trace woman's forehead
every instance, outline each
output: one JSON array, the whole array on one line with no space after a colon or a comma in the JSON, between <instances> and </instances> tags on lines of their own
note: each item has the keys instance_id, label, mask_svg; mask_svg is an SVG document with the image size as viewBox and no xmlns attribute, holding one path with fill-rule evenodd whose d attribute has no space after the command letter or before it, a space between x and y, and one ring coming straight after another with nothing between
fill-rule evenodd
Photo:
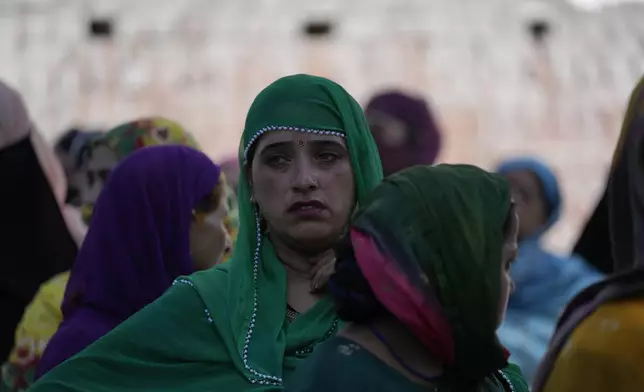
<instances>
[{"instance_id":1,"label":"woman's forehead","mask_svg":"<svg viewBox=\"0 0 644 392\"><path fill-rule=\"evenodd\" d=\"M339 136L331 135L325 135L293 131L272 131L274 132L269 132L263 135L257 143L256 151L259 152L269 146L277 144L285 144L292 143L301 145L308 142L329 142L336 143L346 148L346 143L345 139Z\"/></svg>"}]
</instances>

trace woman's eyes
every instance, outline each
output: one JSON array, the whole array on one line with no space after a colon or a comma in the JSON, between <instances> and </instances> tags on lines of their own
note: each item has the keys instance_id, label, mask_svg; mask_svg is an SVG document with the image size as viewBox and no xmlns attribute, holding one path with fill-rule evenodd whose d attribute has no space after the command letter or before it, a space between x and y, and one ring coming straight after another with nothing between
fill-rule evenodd
<instances>
[{"instance_id":1,"label":"woman's eyes","mask_svg":"<svg viewBox=\"0 0 644 392\"><path fill-rule=\"evenodd\" d=\"M289 162L290 160L289 158L284 155L276 154L267 157L265 161L269 166L280 166L285 164Z\"/></svg>"},{"instance_id":2,"label":"woman's eyes","mask_svg":"<svg viewBox=\"0 0 644 392\"><path fill-rule=\"evenodd\" d=\"M268 165L272 167L282 167L293 162L294 158L286 154L271 154L264 159L264 162ZM335 162L342 158L342 155L336 152L330 151L325 151L323 152L315 153L311 159L318 162L322 164L330 164Z\"/></svg>"},{"instance_id":3,"label":"woman's eyes","mask_svg":"<svg viewBox=\"0 0 644 392\"><path fill-rule=\"evenodd\" d=\"M333 162L339 159L340 155L336 153L332 152L324 152L319 154L318 155L318 159L321 161L329 163L329 162Z\"/></svg>"}]
</instances>

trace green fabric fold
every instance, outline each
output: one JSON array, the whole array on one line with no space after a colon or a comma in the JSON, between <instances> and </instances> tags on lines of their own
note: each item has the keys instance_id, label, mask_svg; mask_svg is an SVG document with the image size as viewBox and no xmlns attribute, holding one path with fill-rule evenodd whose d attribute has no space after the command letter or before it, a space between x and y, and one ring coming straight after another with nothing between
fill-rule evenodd
<instances>
[{"instance_id":1,"label":"green fabric fold","mask_svg":"<svg viewBox=\"0 0 644 392\"><path fill-rule=\"evenodd\" d=\"M233 256L229 262L214 269L178 279L177 284L162 297L78 355L54 369L34 385L33 391L250 391L278 391L301 360L307 357L314 345L335 333L337 320L331 300L326 297L290 324L286 324L286 273L267 237L258 233L248 180L243 169L240 175L238 194L240 226ZM249 111L240 144L239 161L244 166L244 154L270 127L301 132L337 132L344 135L351 158L355 179L357 202L361 202L383 177L377 149L359 104L339 85L327 79L306 75L294 75L277 80L258 95ZM257 241L262 238L258 261L255 256Z\"/></svg>"}]
</instances>

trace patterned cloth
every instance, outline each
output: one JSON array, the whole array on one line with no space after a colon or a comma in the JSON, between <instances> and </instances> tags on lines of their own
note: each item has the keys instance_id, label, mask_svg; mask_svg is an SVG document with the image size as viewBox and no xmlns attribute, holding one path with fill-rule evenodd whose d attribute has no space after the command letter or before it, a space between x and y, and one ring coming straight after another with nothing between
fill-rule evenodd
<instances>
[{"instance_id":1,"label":"patterned cloth","mask_svg":"<svg viewBox=\"0 0 644 392\"><path fill-rule=\"evenodd\" d=\"M93 206L97 199L111 170L122 160L134 151L145 147L159 145L183 145L198 149L199 146L193 136L185 130L177 123L161 117L153 117L130 122L117 126L101 137L92 140L83 151L81 162L84 181L78 184L82 205L81 209L85 221L89 224Z\"/></svg>"},{"instance_id":2,"label":"patterned cloth","mask_svg":"<svg viewBox=\"0 0 644 392\"><path fill-rule=\"evenodd\" d=\"M29 387L33 379L42 354L51 338L57 330L62 320L63 316L60 310L70 273L68 271L57 275L41 286L34 299L26 309L20 324L16 330L14 347L7 362L2 367L2 385L0 385L0 391L24 391Z\"/></svg>"}]
</instances>

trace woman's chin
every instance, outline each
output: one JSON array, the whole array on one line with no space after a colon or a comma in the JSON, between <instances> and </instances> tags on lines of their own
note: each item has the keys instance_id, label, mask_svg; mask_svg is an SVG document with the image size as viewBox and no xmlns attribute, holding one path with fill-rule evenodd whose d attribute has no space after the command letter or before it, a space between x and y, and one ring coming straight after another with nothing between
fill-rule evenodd
<instances>
[{"instance_id":1,"label":"woman's chin","mask_svg":"<svg viewBox=\"0 0 644 392\"><path fill-rule=\"evenodd\" d=\"M319 221L307 221L305 222L301 222L291 227L289 231L290 236L294 242L303 247L324 250L332 247L340 236L341 232L338 228L334 227L328 223Z\"/></svg>"}]
</instances>

